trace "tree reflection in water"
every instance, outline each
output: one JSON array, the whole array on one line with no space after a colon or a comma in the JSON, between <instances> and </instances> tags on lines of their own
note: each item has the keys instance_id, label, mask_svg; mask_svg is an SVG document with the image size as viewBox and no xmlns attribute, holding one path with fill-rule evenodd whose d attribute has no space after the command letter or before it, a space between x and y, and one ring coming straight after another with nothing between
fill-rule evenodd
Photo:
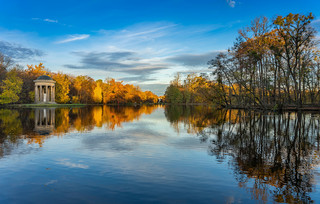
<instances>
[{"instance_id":1,"label":"tree reflection in water","mask_svg":"<svg viewBox=\"0 0 320 204\"><path fill-rule=\"evenodd\" d=\"M319 131L320 119L319 114L305 113L286 113L280 114L233 110L213 110L207 107L198 107L166 106L165 113L167 118L175 129L179 131L179 123L182 123L188 132L196 132L202 142L209 142L208 153L220 160L228 160L240 187L247 189L251 194L253 199L266 202L270 196L277 202L298 203L307 203L312 202L309 193L312 192L312 188L315 183L314 178L314 169L319 163Z\"/></svg>"},{"instance_id":2,"label":"tree reflection in water","mask_svg":"<svg viewBox=\"0 0 320 204\"><path fill-rule=\"evenodd\" d=\"M62 136L66 133L72 131L82 132L91 130L95 127L104 127L110 130L113 130L117 127L121 127L122 123L138 120L142 114L151 114L158 106L125 107L96 106L90 106L82 108L56 108L58 109L50 108L22 109L0 109L0 157L7 155L25 139L26 139L28 144L37 144L41 147L47 138L53 135L58 136Z\"/></svg>"},{"instance_id":3,"label":"tree reflection in water","mask_svg":"<svg viewBox=\"0 0 320 204\"><path fill-rule=\"evenodd\" d=\"M16 145L20 143L19 137L22 133L22 124L20 119L19 121L19 112L15 110L5 109L0 109L0 119L1 117L0 124L0 157L2 157L6 155L9 155Z\"/></svg>"}]
</instances>

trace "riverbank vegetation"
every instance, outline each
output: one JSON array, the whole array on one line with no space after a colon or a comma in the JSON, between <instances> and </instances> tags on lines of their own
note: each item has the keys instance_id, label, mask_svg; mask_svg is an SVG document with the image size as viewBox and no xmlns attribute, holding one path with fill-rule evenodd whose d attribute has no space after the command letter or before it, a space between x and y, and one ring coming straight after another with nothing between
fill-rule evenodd
<instances>
[{"instance_id":1,"label":"riverbank vegetation","mask_svg":"<svg viewBox=\"0 0 320 204\"><path fill-rule=\"evenodd\" d=\"M292 107L301 108L305 106L319 106L320 102L320 63L318 43L312 21L314 17L311 12L309 15L291 14L291 13L286 16L278 16L271 20L265 17L256 18L252 22L250 26L246 27L239 31L239 35L234 43L233 47L226 52L221 53L215 58L208 62L209 67L213 69L212 74L213 78L203 74L199 76L194 74L188 75L182 83L180 74L176 76L167 89L165 95L166 101L170 103L208 103L223 107L232 107L249 108L256 107L264 109L280 109L286 107Z\"/></svg>"},{"instance_id":2,"label":"riverbank vegetation","mask_svg":"<svg viewBox=\"0 0 320 204\"><path fill-rule=\"evenodd\" d=\"M117 81L114 79L106 79L105 81L99 80L95 80L88 76L74 76L69 74L65 74L61 72L56 73L47 70L41 62L39 65L27 65L27 70L18 65L14 65L11 59L1 54L0 55L0 104L10 104L14 103L19 104L31 104L34 100L34 84L33 80L37 79L40 75L47 75L53 78L56 82L55 99L57 103L66 104L70 103L77 104L79 103L84 104L126 104L155 103L158 101L158 97L150 91L141 91L140 88L130 84L125 84L121 81Z\"/></svg>"}]
</instances>

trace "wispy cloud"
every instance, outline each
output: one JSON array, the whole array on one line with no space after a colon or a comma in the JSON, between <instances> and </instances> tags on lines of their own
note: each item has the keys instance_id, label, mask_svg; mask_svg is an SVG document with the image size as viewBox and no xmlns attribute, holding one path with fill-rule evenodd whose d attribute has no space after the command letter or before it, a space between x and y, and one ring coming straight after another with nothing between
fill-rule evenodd
<instances>
[{"instance_id":1,"label":"wispy cloud","mask_svg":"<svg viewBox=\"0 0 320 204\"><path fill-rule=\"evenodd\" d=\"M210 51L212 52L208 52L199 54L182 54L174 56L167 58L168 61L173 62L184 65L185 66L206 66L208 61L215 58L218 54L226 51Z\"/></svg>"},{"instance_id":2,"label":"wispy cloud","mask_svg":"<svg viewBox=\"0 0 320 204\"><path fill-rule=\"evenodd\" d=\"M318 31L320 28L320 19L317 19L311 22L312 26L314 26Z\"/></svg>"},{"instance_id":3,"label":"wispy cloud","mask_svg":"<svg viewBox=\"0 0 320 204\"><path fill-rule=\"evenodd\" d=\"M58 23L58 20L49 19L45 19L42 21L44 21L52 23Z\"/></svg>"},{"instance_id":4,"label":"wispy cloud","mask_svg":"<svg viewBox=\"0 0 320 204\"><path fill-rule=\"evenodd\" d=\"M14 44L6 41L1 41L0 39L0 52L12 58L17 59L24 59L28 58L29 59L35 57L40 57L44 55L44 52L40 50L36 49L27 48L22 46L18 44Z\"/></svg>"},{"instance_id":5,"label":"wispy cloud","mask_svg":"<svg viewBox=\"0 0 320 204\"><path fill-rule=\"evenodd\" d=\"M236 4L236 1L232 0L226 0L226 1L230 7L234 8Z\"/></svg>"},{"instance_id":6,"label":"wispy cloud","mask_svg":"<svg viewBox=\"0 0 320 204\"><path fill-rule=\"evenodd\" d=\"M88 38L91 36L88 34L75 34L73 35L69 35L66 39L55 42L58 44L61 44L70 42L74 41L83 40Z\"/></svg>"},{"instance_id":7,"label":"wispy cloud","mask_svg":"<svg viewBox=\"0 0 320 204\"><path fill-rule=\"evenodd\" d=\"M58 20L51 19L45 18L47 19L37 18L32 18L32 20L41 21L52 23L58 23Z\"/></svg>"},{"instance_id":8,"label":"wispy cloud","mask_svg":"<svg viewBox=\"0 0 320 204\"><path fill-rule=\"evenodd\" d=\"M145 48L148 44L153 43L157 40L163 39L168 37L174 33L175 33L177 29L178 29L176 24L159 22L155 22L157 23L141 23L130 26L120 30L111 31L105 30L100 30L99 32L103 35L108 36L108 38L112 38L113 41L117 42L117 45L123 45L127 46L140 44L144 43Z\"/></svg>"},{"instance_id":9,"label":"wispy cloud","mask_svg":"<svg viewBox=\"0 0 320 204\"><path fill-rule=\"evenodd\" d=\"M125 33L126 33L125 37L131 37L146 36L156 33L161 32L159 31L165 30L171 28L175 26L174 24L170 24L172 25L168 25L157 27L151 28L146 30L134 32L125 30L121 31Z\"/></svg>"},{"instance_id":10,"label":"wispy cloud","mask_svg":"<svg viewBox=\"0 0 320 204\"><path fill-rule=\"evenodd\" d=\"M168 65L164 63L158 63L153 61L149 62L144 61L138 57L136 57L137 53L129 51L118 51L114 52L73 52L71 53L79 57L80 57L80 65L67 64L63 66L72 69L87 69L102 70L110 72L117 73L122 72L120 73L130 74L130 77L123 77L123 79L130 81L146 81L150 80L150 75L154 74L158 71L163 70L168 68Z\"/></svg>"}]
</instances>

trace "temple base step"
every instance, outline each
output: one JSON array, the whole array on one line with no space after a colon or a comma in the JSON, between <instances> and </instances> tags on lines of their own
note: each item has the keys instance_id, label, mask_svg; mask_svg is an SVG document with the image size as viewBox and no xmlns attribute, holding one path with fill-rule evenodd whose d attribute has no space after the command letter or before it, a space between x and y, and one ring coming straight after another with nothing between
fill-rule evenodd
<instances>
[{"instance_id":1,"label":"temple base step","mask_svg":"<svg viewBox=\"0 0 320 204\"><path fill-rule=\"evenodd\" d=\"M37 102L34 104L58 104L55 102Z\"/></svg>"}]
</instances>

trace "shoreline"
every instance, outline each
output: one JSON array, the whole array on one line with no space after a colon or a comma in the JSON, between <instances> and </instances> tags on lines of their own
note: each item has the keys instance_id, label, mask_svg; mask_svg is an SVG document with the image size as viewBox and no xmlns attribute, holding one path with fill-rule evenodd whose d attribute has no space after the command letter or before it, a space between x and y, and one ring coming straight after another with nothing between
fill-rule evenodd
<instances>
[{"instance_id":1,"label":"shoreline","mask_svg":"<svg viewBox=\"0 0 320 204\"><path fill-rule=\"evenodd\" d=\"M320 111L320 105L302 105L302 107L293 106L293 105L284 106L280 108L275 108L275 106L269 106L265 107L255 106L248 107L240 106L233 106L221 107L215 106L211 104L203 103L179 103L175 104L171 103L164 103L164 105L181 106L208 106L213 107L219 109L233 109L246 110L251 111L249 110L266 111L272 111L276 112L287 111Z\"/></svg>"},{"instance_id":2,"label":"shoreline","mask_svg":"<svg viewBox=\"0 0 320 204\"><path fill-rule=\"evenodd\" d=\"M45 103L41 103L43 104L14 104L0 105L0 108L31 108L44 107L53 108L58 107L56 108L63 107L76 107L95 106L101 106L105 105L110 106L133 106L152 105L160 105L157 103L150 103L134 104L130 103L126 104L60 104L54 103L56 104Z\"/></svg>"},{"instance_id":3,"label":"shoreline","mask_svg":"<svg viewBox=\"0 0 320 204\"><path fill-rule=\"evenodd\" d=\"M23 108L27 108L46 107L52 108L57 107L83 107L88 105L86 104L12 104L8 105L0 106L1 107L11 107L16 108L14 107Z\"/></svg>"},{"instance_id":4,"label":"shoreline","mask_svg":"<svg viewBox=\"0 0 320 204\"><path fill-rule=\"evenodd\" d=\"M16 104L0 105L0 108L29 108L46 107L50 108L71 107L75 107L96 106L100 106L104 105L111 106L122 106L133 107L147 105L161 105L182 106L209 106L218 109L233 109L246 110L251 111L249 110L268 111L280 112L283 111L320 111L320 105L303 105L302 107L292 106L284 106L280 108L276 108L273 106L265 107L253 106L249 108L247 107L239 106L219 107L215 107L214 105L206 103L179 103L175 104L171 103L149 103L135 104L130 103L126 104Z\"/></svg>"}]
</instances>

